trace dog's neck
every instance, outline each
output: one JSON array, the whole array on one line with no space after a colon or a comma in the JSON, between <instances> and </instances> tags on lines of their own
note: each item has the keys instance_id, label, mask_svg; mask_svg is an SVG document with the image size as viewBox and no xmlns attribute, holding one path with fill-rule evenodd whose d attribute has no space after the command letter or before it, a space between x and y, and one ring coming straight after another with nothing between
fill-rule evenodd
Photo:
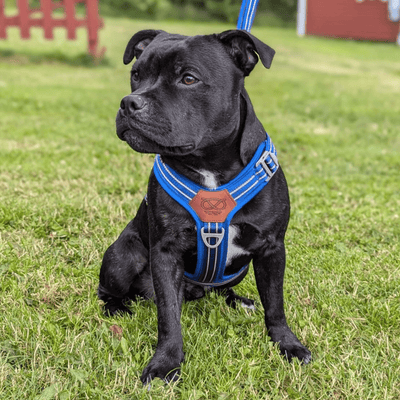
<instances>
[{"instance_id":1,"label":"dog's neck","mask_svg":"<svg viewBox=\"0 0 400 400\"><path fill-rule=\"evenodd\" d=\"M166 156L162 158L170 167L199 185L212 189L225 184L237 176L250 161L259 146L265 139L265 131L255 115L253 108L246 105L250 101L246 92L241 94L240 117L238 125L227 139L210 147L186 156L180 157L170 157Z\"/></svg>"}]
</instances>

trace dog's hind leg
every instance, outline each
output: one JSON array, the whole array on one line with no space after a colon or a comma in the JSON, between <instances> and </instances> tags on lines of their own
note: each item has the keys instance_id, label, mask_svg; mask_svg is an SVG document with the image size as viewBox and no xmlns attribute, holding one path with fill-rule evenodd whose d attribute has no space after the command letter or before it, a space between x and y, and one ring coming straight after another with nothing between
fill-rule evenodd
<instances>
[{"instance_id":1,"label":"dog's hind leg","mask_svg":"<svg viewBox=\"0 0 400 400\"><path fill-rule=\"evenodd\" d=\"M187 303L187 301L191 301L199 299L205 296L205 291L203 287L202 286L193 284L188 282L184 282L184 299Z\"/></svg>"},{"instance_id":2,"label":"dog's hind leg","mask_svg":"<svg viewBox=\"0 0 400 400\"><path fill-rule=\"evenodd\" d=\"M253 300L237 295L232 288L227 288L223 289L215 289L218 293L224 296L225 296L225 300L227 305L235 309L236 309L238 305L248 309L255 310L254 300Z\"/></svg>"},{"instance_id":3,"label":"dog's hind leg","mask_svg":"<svg viewBox=\"0 0 400 400\"><path fill-rule=\"evenodd\" d=\"M148 263L148 231L146 206L143 202L136 216L127 226L118 238L107 250L104 255L100 273L100 282L98 290L98 297L105 302L105 312L109 315L114 315L118 313L131 313L125 304L127 300L139 297L147 299L153 297L153 285Z\"/></svg>"}]
</instances>

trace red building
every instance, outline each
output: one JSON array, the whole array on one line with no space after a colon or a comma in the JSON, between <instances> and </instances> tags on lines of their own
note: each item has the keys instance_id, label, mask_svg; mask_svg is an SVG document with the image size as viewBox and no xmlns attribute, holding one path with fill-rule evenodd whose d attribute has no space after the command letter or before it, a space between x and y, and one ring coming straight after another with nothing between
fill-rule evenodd
<instances>
[{"instance_id":1,"label":"red building","mask_svg":"<svg viewBox=\"0 0 400 400\"><path fill-rule=\"evenodd\" d=\"M299 35L311 35L364 40L391 42L397 42L400 46L400 0L298 0L298 7L297 30Z\"/></svg>"}]
</instances>

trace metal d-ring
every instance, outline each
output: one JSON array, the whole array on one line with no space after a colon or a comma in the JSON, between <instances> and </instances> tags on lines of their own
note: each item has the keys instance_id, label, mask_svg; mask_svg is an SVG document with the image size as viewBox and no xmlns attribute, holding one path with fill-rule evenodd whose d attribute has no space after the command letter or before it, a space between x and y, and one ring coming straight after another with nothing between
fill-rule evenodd
<instances>
[{"instance_id":1,"label":"metal d-ring","mask_svg":"<svg viewBox=\"0 0 400 400\"><path fill-rule=\"evenodd\" d=\"M201 230L201 236L204 243L208 248L213 249L218 247L222 242L225 233L225 229L221 227L222 231L223 232L214 232L216 233L210 232L206 232L204 231L204 227L202 227ZM208 239L215 239L217 243L213 244L212 244L208 242Z\"/></svg>"}]
</instances>

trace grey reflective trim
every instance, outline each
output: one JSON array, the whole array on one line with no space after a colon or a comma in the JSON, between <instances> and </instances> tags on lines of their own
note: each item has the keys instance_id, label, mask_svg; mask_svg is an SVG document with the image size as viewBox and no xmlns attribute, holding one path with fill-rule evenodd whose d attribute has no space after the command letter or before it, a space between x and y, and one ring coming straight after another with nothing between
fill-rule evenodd
<instances>
[{"instance_id":1,"label":"grey reflective trim","mask_svg":"<svg viewBox=\"0 0 400 400\"><path fill-rule=\"evenodd\" d=\"M243 192L238 196L234 198L235 201L244 195L248 192L255 186L259 183L262 178L266 176L266 174L265 174L251 186L245 191Z\"/></svg>"},{"instance_id":2,"label":"grey reflective trim","mask_svg":"<svg viewBox=\"0 0 400 400\"><path fill-rule=\"evenodd\" d=\"M229 282L231 282L239 278L244 274L247 273L249 265L248 267L248 264L239 275L236 275L228 280L225 281L221 283L208 283L195 281L191 279L187 278L184 274L184 280L195 285L197 285L207 287L214 287L223 286L229 284Z\"/></svg>"},{"instance_id":3,"label":"grey reflective trim","mask_svg":"<svg viewBox=\"0 0 400 400\"><path fill-rule=\"evenodd\" d=\"M232 195L245 186L252 180L255 178L255 175L252 175L249 179L237 188L230 193Z\"/></svg>"},{"instance_id":4,"label":"grey reflective trim","mask_svg":"<svg viewBox=\"0 0 400 400\"><path fill-rule=\"evenodd\" d=\"M214 259L214 263L213 272L212 274L211 281L213 281L216 271L217 267L218 251L218 247L216 247L215 250ZM216 223L216 232L218 232L218 223ZM221 229L223 230L222 234L226 233L225 232L224 228Z\"/></svg>"},{"instance_id":5,"label":"grey reflective trim","mask_svg":"<svg viewBox=\"0 0 400 400\"><path fill-rule=\"evenodd\" d=\"M173 174L171 172L166 164L162 161L161 157L160 155L160 159L165 169L172 178L178 183L190 192L195 195L197 194L197 193L188 187L182 182ZM185 195L188 199L192 199L191 198ZM181 191L178 192L182 193ZM163 176L165 176L164 173ZM173 186L175 187L174 184ZM172 186L172 183L171 184Z\"/></svg>"},{"instance_id":6,"label":"grey reflective trim","mask_svg":"<svg viewBox=\"0 0 400 400\"><path fill-rule=\"evenodd\" d=\"M166 181L176 190L183 196L187 198L188 200L192 200L192 198L187 195L183 192L176 186L170 181L164 173L162 169L159 164L158 158L156 156L156 161L159 167L159 170L160 172L163 176ZM171 173L170 174L174 179L176 179ZM163 163L164 167L166 167L165 163L164 165ZM166 170L168 171L167 168ZM179 180L178 182L180 183ZM182 186L184 186L183 184Z\"/></svg>"}]
</instances>

